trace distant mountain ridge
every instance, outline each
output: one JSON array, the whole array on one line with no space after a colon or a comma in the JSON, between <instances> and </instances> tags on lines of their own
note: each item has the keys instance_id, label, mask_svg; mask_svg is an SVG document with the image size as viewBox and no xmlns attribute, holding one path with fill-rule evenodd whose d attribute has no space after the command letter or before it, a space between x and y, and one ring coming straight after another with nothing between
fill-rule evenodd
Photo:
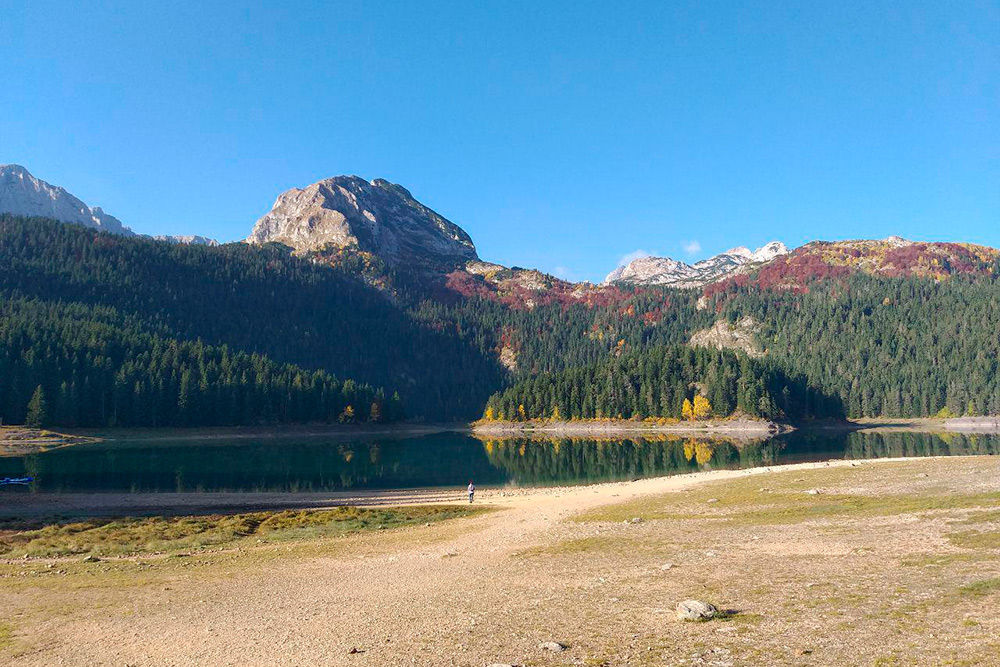
<instances>
[{"instance_id":1,"label":"distant mountain ridge","mask_svg":"<svg viewBox=\"0 0 1000 667\"><path fill-rule=\"evenodd\" d=\"M0 212L31 217L45 217L77 224L107 232L131 236L135 233L114 216L105 213L100 207L90 207L61 187L55 186L35 177L23 166L15 164L0 165Z\"/></svg>"},{"instance_id":2,"label":"distant mountain ridge","mask_svg":"<svg viewBox=\"0 0 1000 667\"><path fill-rule=\"evenodd\" d=\"M25 167L15 164L1 164L0 169L0 212L29 217L43 217L124 236L136 236L137 234L115 217L105 212L99 207L91 207L61 187L52 185L32 175ZM159 235L151 238L175 243L201 245L220 245L217 241L200 236L171 236Z\"/></svg>"},{"instance_id":3,"label":"distant mountain ridge","mask_svg":"<svg viewBox=\"0 0 1000 667\"><path fill-rule=\"evenodd\" d=\"M779 256L790 253L789 249L781 242L773 241L753 251L743 246L737 247L691 265L668 257L645 257L634 260L623 266L617 268L606 277L603 284L607 285L620 283L638 285L659 285L683 288L701 287L723 279L748 267L767 263Z\"/></svg>"},{"instance_id":4,"label":"distant mountain ridge","mask_svg":"<svg viewBox=\"0 0 1000 667\"><path fill-rule=\"evenodd\" d=\"M881 240L814 241L793 250L776 240L754 250L741 246L692 264L666 257L642 257L612 271L600 285L563 280L538 270L504 266L480 260L469 233L415 199L406 188L382 179L367 180L357 176L336 176L280 194L271 210L258 220L246 241L253 246L275 241L329 265L337 265L353 273L372 271L363 278L374 287L386 288L391 282L385 269L404 270L420 278L419 284L437 295L442 287L453 296L496 298L512 306L532 308L555 300L563 303L605 301L636 287L702 288L714 294L734 282L803 290L810 282L858 272L890 276L914 275L942 280L952 275L1000 272L1000 250L964 243L910 241L895 235ZM0 212L20 216L49 218L123 236L139 236L117 218L32 175L25 167L15 164L0 165ZM146 238L178 244L218 246L217 240L198 235L176 236L159 235Z\"/></svg>"},{"instance_id":5,"label":"distant mountain ridge","mask_svg":"<svg viewBox=\"0 0 1000 667\"><path fill-rule=\"evenodd\" d=\"M1000 249L966 243L911 241L895 235L882 239L863 239L832 241L813 241L763 264L751 274L734 274L706 286L706 293L717 293L733 286L739 287L752 283L764 289L804 290L816 282L828 279L840 279L859 273L895 278L912 276L941 281L957 275L976 275L991 276L1000 275Z\"/></svg>"},{"instance_id":6,"label":"distant mountain ridge","mask_svg":"<svg viewBox=\"0 0 1000 667\"><path fill-rule=\"evenodd\" d=\"M214 239L198 235L176 235L172 236L162 235L156 235L152 237L156 240L187 245L201 245L214 247L221 245L218 241Z\"/></svg>"}]
</instances>

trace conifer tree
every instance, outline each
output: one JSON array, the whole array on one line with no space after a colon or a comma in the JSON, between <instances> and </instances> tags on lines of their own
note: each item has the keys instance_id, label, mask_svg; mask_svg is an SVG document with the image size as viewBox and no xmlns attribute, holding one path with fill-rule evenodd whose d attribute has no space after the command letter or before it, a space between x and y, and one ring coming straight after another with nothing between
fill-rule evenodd
<instances>
[{"instance_id":1,"label":"conifer tree","mask_svg":"<svg viewBox=\"0 0 1000 667\"><path fill-rule=\"evenodd\" d=\"M27 406L26 425L32 428L39 428L47 422L48 418L46 401L43 388L40 384L35 390Z\"/></svg>"}]
</instances>

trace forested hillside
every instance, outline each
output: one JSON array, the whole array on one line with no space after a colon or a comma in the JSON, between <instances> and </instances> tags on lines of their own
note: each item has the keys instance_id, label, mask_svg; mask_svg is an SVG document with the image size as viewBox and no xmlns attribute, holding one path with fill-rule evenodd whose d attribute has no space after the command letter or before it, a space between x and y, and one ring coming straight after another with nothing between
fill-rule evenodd
<instances>
[{"instance_id":1,"label":"forested hillside","mask_svg":"<svg viewBox=\"0 0 1000 667\"><path fill-rule=\"evenodd\" d=\"M971 271L946 277L874 275L849 269L842 273L803 280L790 290L783 281L761 283L756 276L709 288L706 292L640 288L605 307L546 305L525 313L489 307L471 300L458 307L464 317L475 312L503 333L503 344L516 353L515 392L526 391L535 372L557 372L577 367L585 374L616 355L655 369L660 346L689 342L692 332L709 328L717 319L734 323L748 316L756 325L755 339L767 362L758 372L781 372L810 397L806 409L786 413L796 419L839 414L851 417L899 416L906 417L1000 414L1000 328L1000 288L995 271ZM602 415L630 414L627 394L606 405ZM677 401L672 399L668 410L653 411L650 400L634 414L676 416ZM567 374L554 381L580 385L600 378L579 379Z\"/></svg>"},{"instance_id":2,"label":"forested hillside","mask_svg":"<svg viewBox=\"0 0 1000 667\"><path fill-rule=\"evenodd\" d=\"M979 415L1000 413L1000 377L997 372L1000 353L1000 287L992 272L968 277L954 277L941 281L920 277L888 278L855 273L842 278L812 282L805 293L746 286L717 295L712 304L730 321L749 315L762 324L758 337L772 363L804 377L820 392L841 398L848 416L931 416L937 413Z\"/></svg>"},{"instance_id":3,"label":"forested hillside","mask_svg":"<svg viewBox=\"0 0 1000 667\"><path fill-rule=\"evenodd\" d=\"M487 420L564 419L643 419L653 417L680 419L705 419L711 417L727 417L736 413L750 417L773 419L825 417L843 417L840 399L824 396L811 390L802 379L790 377L770 364L726 351L682 346L648 348L557 373L545 373L524 379L489 399L484 416Z\"/></svg>"},{"instance_id":4,"label":"forested hillside","mask_svg":"<svg viewBox=\"0 0 1000 667\"><path fill-rule=\"evenodd\" d=\"M310 371L288 364L279 364L264 356L170 338L150 333L112 308L19 299L0 300L0 414L7 423L27 422L32 425L87 426L175 426L242 425L321 421L394 421L404 416L398 394L387 399L382 390L348 380L341 382L324 371Z\"/></svg>"},{"instance_id":5,"label":"forested hillside","mask_svg":"<svg viewBox=\"0 0 1000 667\"><path fill-rule=\"evenodd\" d=\"M716 416L733 413L795 419L829 416L916 416L999 413L1000 295L992 254L978 247L881 242L813 244L749 273L696 291L654 287L590 286L538 280L536 272L514 269L486 275L457 272L435 278L395 272L367 254L335 248L300 258L281 245L186 246L111 235L45 220L0 216L0 416L7 421L23 421L39 385L50 424L238 424L347 419L473 419L482 415L489 398L495 415L537 417L612 417L681 416L684 399L707 398ZM686 348L694 332L748 317L761 359Z\"/></svg>"},{"instance_id":6,"label":"forested hillside","mask_svg":"<svg viewBox=\"0 0 1000 667\"><path fill-rule=\"evenodd\" d=\"M19 301L16 308L7 307L0 327L11 341L4 353L18 366L15 373L0 374L7 395L13 381L19 384L5 404L18 405L3 417L14 421L24 412L25 381L15 379L42 362L54 371L43 389L50 396L73 378L70 366L51 361L69 352L42 344L42 333L17 336L13 314L37 323L49 317L64 318L66 310L52 307L74 305L75 327L110 312L119 339L131 339L140 334L180 343L203 344L220 356L223 345L234 353L265 356L279 364L290 364L381 388L390 396L398 390L408 414L430 419L460 418L480 412L485 399L500 385L501 368L455 328L419 322L381 293L349 275L293 256L280 246L257 248L236 244L220 247L189 246L103 234L73 225L2 215L0 225L0 298ZM93 365L94 352L80 349L73 369ZM105 371L117 374L122 368L104 358ZM155 344L143 342L130 349L137 352ZM76 350L77 344L64 340L63 348ZM133 359L132 352L122 352L120 359Z\"/></svg>"}]
</instances>

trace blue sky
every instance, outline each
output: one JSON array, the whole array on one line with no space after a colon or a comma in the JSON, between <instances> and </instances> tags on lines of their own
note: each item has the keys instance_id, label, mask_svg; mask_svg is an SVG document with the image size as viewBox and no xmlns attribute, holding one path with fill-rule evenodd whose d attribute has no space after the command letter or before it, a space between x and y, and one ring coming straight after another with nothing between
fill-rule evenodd
<instances>
[{"instance_id":1,"label":"blue sky","mask_svg":"<svg viewBox=\"0 0 1000 667\"><path fill-rule=\"evenodd\" d=\"M995 1L919 2L425 2L81 3L0 1L0 162L16 162L146 233L198 233L229 241L244 237L281 191L345 172L397 182L472 234L483 259L544 269L575 279L600 279L625 256L640 250L693 260L739 245L758 246L774 238L793 246L817 238L905 236L1000 245L1000 3Z\"/></svg>"}]
</instances>

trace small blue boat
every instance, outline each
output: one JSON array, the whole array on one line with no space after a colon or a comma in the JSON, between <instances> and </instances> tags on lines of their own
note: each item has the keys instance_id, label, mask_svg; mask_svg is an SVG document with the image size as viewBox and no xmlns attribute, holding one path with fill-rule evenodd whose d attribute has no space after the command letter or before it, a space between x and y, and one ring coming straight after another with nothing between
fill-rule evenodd
<instances>
[{"instance_id":1,"label":"small blue boat","mask_svg":"<svg viewBox=\"0 0 1000 667\"><path fill-rule=\"evenodd\" d=\"M0 480L0 486L9 485L26 485L30 484L34 479L30 477L24 477L16 478L6 477L1 479Z\"/></svg>"}]
</instances>

